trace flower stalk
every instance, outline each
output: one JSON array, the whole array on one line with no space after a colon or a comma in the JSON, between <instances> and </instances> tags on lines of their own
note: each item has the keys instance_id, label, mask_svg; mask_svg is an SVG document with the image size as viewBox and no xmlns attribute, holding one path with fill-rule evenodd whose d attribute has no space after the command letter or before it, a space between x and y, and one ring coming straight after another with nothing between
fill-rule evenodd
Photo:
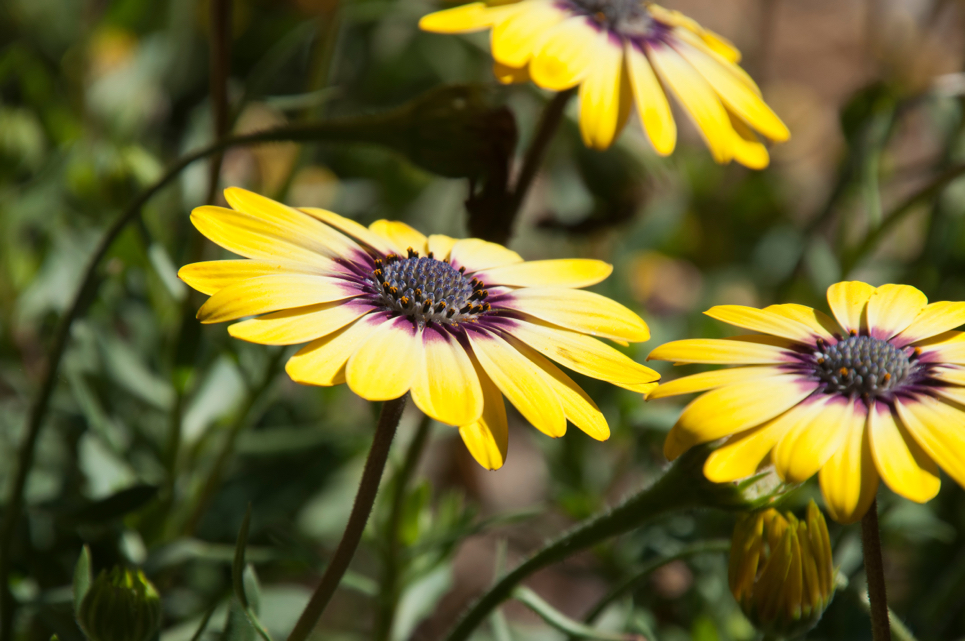
<instances>
[{"instance_id":1,"label":"flower stalk","mask_svg":"<svg viewBox=\"0 0 965 641\"><path fill-rule=\"evenodd\" d=\"M877 509L876 500L861 520L862 536L862 548L867 579L873 637L874 641L891 641L891 636L889 614L884 576Z\"/></svg>"}]
</instances>

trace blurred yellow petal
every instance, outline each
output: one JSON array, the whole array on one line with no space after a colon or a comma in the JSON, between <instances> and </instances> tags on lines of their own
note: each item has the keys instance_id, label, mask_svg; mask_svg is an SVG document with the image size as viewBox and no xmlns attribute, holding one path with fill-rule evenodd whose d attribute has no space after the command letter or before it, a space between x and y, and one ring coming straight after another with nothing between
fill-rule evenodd
<instances>
[{"instance_id":1,"label":"blurred yellow petal","mask_svg":"<svg viewBox=\"0 0 965 641\"><path fill-rule=\"evenodd\" d=\"M827 292L827 296L830 308L838 322L846 332L855 331L859 332L868 329L866 307L868 301L875 292L875 288L865 283L857 281L847 281L831 285Z\"/></svg>"},{"instance_id":2,"label":"blurred yellow petal","mask_svg":"<svg viewBox=\"0 0 965 641\"><path fill-rule=\"evenodd\" d=\"M596 284L607 278L613 271L613 266L600 260L584 259L559 259L553 260L532 261L488 270L478 275L488 285L502 285L514 287L559 287L582 288Z\"/></svg>"},{"instance_id":3,"label":"blurred yellow petal","mask_svg":"<svg viewBox=\"0 0 965 641\"><path fill-rule=\"evenodd\" d=\"M323 386L337 385L345 382L344 370L346 362L364 340L386 320L386 314L371 314L336 332L318 339L303 348L287 362L286 371L294 382L303 384Z\"/></svg>"},{"instance_id":4,"label":"blurred yellow petal","mask_svg":"<svg viewBox=\"0 0 965 641\"><path fill-rule=\"evenodd\" d=\"M425 414L442 423L454 426L466 425L476 422L483 412L483 392L475 369L464 348L445 330L440 330L433 327L426 327L422 334L424 360L423 364L413 364L416 370L411 389L412 400Z\"/></svg>"},{"instance_id":5,"label":"blurred yellow petal","mask_svg":"<svg viewBox=\"0 0 965 641\"><path fill-rule=\"evenodd\" d=\"M603 31L590 57L586 78L580 86L579 94L580 108L580 128L584 144L588 147L600 150L607 149L612 143L618 132L621 113L621 85L623 49L622 42L615 36Z\"/></svg>"},{"instance_id":6,"label":"blurred yellow petal","mask_svg":"<svg viewBox=\"0 0 965 641\"><path fill-rule=\"evenodd\" d=\"M638 342L650 340L649 328L636 313L606 297L590 292L565 288L535 287L518 290L510 295L508 306L545 321L579 332L599 337Z\"/></svg>"},{"instance_id":7,"label":"blurred yellow petal","mask_svg":"<svg viewBox=\"0 0 965 641\"><path fill-rule=\"evenodd\" d=\"M543 88L553 91L562 91L575 86L586 77L601 38L605 37L588 16L577 16L565 20L551 29L547 34L541 45L535 52L529 66L529 73L534 83Z\"/></svg>"},{"instance_id":8,"label":"blurred yellow petal","mask_svg":"<svg viewBox=\"0 0 965 641\"><path fill-rule=\"evenodd\" d=\"M653 350L646 360L659 360L683 363L726 364L745 364L745 365L790 363L790 356L785 348L761 342L729 339L685 339L664 344Z\"/></svg>"},{"instance_id":9,"label":"blurred yellow petal","mask_svg":"<svg viewBox=\"0 0 965 641\"><path fill-rule=\"evenodd\" d=\"M459 428L460 435L473 458L483 467L488 470L498 470L505 462L508 450L508 425L503 397L499 390L485 372L471 351L467 354L473 362L483 393L484 401L483 412L479 419L473 423Z\"/></svg>"},{"instance_id":10,"label":"blurred yellow petal","mask_svg":"<svg viewBox=\"0 0 965 641\"><path fill-rule=\"evenodd\" d=\"M199 309L197 316L201 322L207 324L233 320L279 310L341 300L359 295L361 291L345 280L323 276L300 274L280 274L258 277L238 282L218 291Z\"/></svg>"},{"instance_id":11,"label":"blurred yellow petal","mask_svg":"<svg viewBox=\"0 0 965 641\"><path fill-rule=\"evenodd\" d=\"M467 273L510 265L522 263L523 259L517 253L498 244L473 238L458 240L451 248L450 258L454 268L465 267Z\"/></svg>"},{"instance_id":12,"label":"blurred yellow petal","mask_svg":"<svg viewBox=\"0 0 965 641\"><path fill-rule=\"evenodd\" d=\"M396 251L392 245L382 237L355 221L323 209L306 207L299 210L319 220L365 244L377 251L386 254Z\"/></svg>"},{"instance_id":13,"label":"blurred yellow petal","mask_svg":"<svg viewBox=\"0 0 965 641\"><path fill-rule=\"evenodd\" d=\"M843 444L850 431L849 425L856 420L863 423L865 414L855 410L855 403L841 396L820 394L809 400L811 415L785 434L776 447L772 456L776 471L783 479L792 483L802 483L818 472L827 461Z\"/></svg>"},{"instance_id":14,"label":"blurred yellow petal","mask_svg":"<svg viewBox=\"0 0 965 641\"><path fill-rule=\"evenodd\" d=\"M655 382L660 376L653 370L637 363L622 353L594 338L568 330L552 327L539 322L515 321L508 333L524 342L549 358L576 372L612 383L618 386L631 386Z\"/></svg>"},{"instance_id":15,"label":"blurred yellow petal","mask_svg":"<svg viewBox=\"0 0 965 641\"><path fill-rule=\"evenodd\" d=\"M566 419L561 403L544 371L501 338L495 335L476 332L467 332L474 353L486 373L499 389L529 422L540 431L552 437L562 437L566 431Z\"/></svg>"},{"instance_id":16,"label":"blurred yellow petal","mask_svg":"<svg viewBox=\"0 0 965 641\"><path fill-rule=\"evenodd\" d=\"M716 306L705 312L707 316L735 326L781 337L794 341L813 344L815 336L810 328L796 321L770 311L737 305L723 305Z\"/></svg>"},{"instance_id":17,"label":"blurred yellow petal","mask_svg":"<svg viewBox=\"0 0 965 641\"><path fill-rule=\"evenodd\" d=\"M901 332L893 341L896 345L903 345L920 341L959 327L965 323L965 302L940 301L927 305L911 323L908 327Z\"/></svg>"},{"instance_id":18,"label":"blurred yellow petal","mask_svg":"<svg viewBox=\"0 0 965 641\"><path fill-rule=\"evenodd\" d=\"M383 220L374 221L368 228L373 232L387 241L399 256L406 257L408 248L412 248L421 255L425 255L427 251L428 241L425 235L404 223L396 221Z\"/></svg>"},{"instance_id":19,"label":"blurred yellow petal","mask_svg":"<svg viewBox=\"0 0 965 641\"><path fill-rule=\"evenodd\" d=\"M747 381L730 385L707 392L690 403L684 410L665 441L664 452L668 460L673 460L692 446L710 441L755 427L786 411L809 396L814 391L814 385L804 381L798 375L782 375L767 379Z\"/></svg>"},{"instance_id":20,"label":"blurred yellow petal","mask_svg":"<svg viewBox=\"0 0 965 641\"><path fill-rule=\"evenodd\" d=\"M795 406L786 412L762 425L733 435L723 445L712 452L705 463L704 470L705 476L710 480L717 483L732 482L753 475L773 448L788 431L809 420L819 405L804 402Z\"/></svg>"},{"instance_id":21,"label":"blurred yellow petal","mask_svg":"<svg viewBox=\"0 0 965 641\"><path fill-rule=\"evenodd\" d=\"M765 378L782 374L782 370L777 367L748 367L723 369L706 372L679 378L662 384L647 396L647 400L652 400L667 397L705 391L735 383Z\"/></svg>"},{"instance_id":22,"label":"blurred yellow petal","mask_svg":"<svg viewBox=\"0 0 965 641\"><path fill-rule=\"evenodd\" d=\"M733 152L735 161L751 169L762 170L769 165L770 157L766 147L761 143L756 135L745 123L728 111L730 123L734 131L733 142Z\"/></svg>"},{"instance_id":23,"label":"blurred yellow petal","mask_svg":"<svg viewBox=\"0 0 965 641\"><path fill-rule=\"evenodd\" d=\"M671 89L702 135L715 160L719 163L728 163L733 157L734 133L727 113L713 89L703 77L674 50L665 44L657 42L651 42L646 45L647 55L664 84Z\"/></svg>"},{"instance_id":24,"label":"blurred yellow petal","mask_svg":"<svg viewBox=\"0 0 965 641\"><path fill-rule=\"evenodd\" d=\"M496 24L492 32L491 42L492 54L495 60L507 66L517 68L525 66L530 60L534 51L538 48L548 30L566 18L568 13L559 8L551 0L531 0L517 5L518 9Z\"/></svg>"},{"instance_id":25,"label":"blurred yellow petal","mask_svg":"<svg viewBox=\"0 0 965 641\"><path fill-rule=\"evenodd\" d=\"M396 399L408 392L423 360L421 332L413 327L412 321L405 317L397 317L381 324L370 334L349 359L346 365L346 380L350 389L365 400L380 401Z\"/></svg>"},{"instance_id":26,"label":"blurred yellow petal","mask_svg":"<svg viewBox=\"0 0 965 641\"><path fill-rule=\"evenodd\" d=\"M428 237L428 251L433 254L436 260L448 260L453 246L456 244L457 240L448 236L437 234L433 234Z\"/></svg>"},{"instance_id":27,"label":"blurred yellow petal","mask_svg":"<svg viewBox=\"0 0 965 641\"><path fill-rule=\"evenodd\" d=\"M824 313L803 305L795 304L779 304L766 307L765 311L785 317L805 325L816 335L826 340L835 340L834 334L841 331L835 321Z\"/></svg>"},{"instance_id":28,"label":"blurred yellow petal","mask_svg":"<svg viewBox=\"0 0 965 641\"><path fill-rule=\"evenodd\" d=\"M938 467L898 421L887 404L876 402L870 414L868 426L871 450L877 468L886 485L899 495L920 503L927 502L936 496L940 488L940 481Z\"/></svg>"},{"instance_id":29,"label":"blurred yellow petal","mask_svg":"<svg viewBox=\"0 0 965 641\"><path fill-rule=\"evenodd\" d=\"M887 284L877 288L867 303L867 320L872 336L884 340L889 339L907 329L927 304L927 297L917 288L905 285Z\"/></svg>"},{"instance_id":30,"label":"blurred yellow petal","mask_svg":"<svg viewBox=\"0 0 965 641\"><path fill-rule=\"evenodd\" d=\"M879 478L871 452L867 431L863 422L854 420L848 427L849 431L842 446L825 464L819 472L819 482L828 512L835 521L844 524L852 523L861 519L874 501L878 488ZM864 404L857 404L860 409Z\"/></svg>"},{"instance_id":31,"label":"blurred yellow petal","mask_svg":"<svg viewBox=\"0 0 965 641\"><path fill-rule=\"evenodd\" d=\"M194 289L209 296L232 284L242 281L262 276L288 274L300 274L333 275L335 272L303 263L263 260L240 259L200 262L187 265L179 270L178 277Z\"/></svg>"},{"instance_id":32,"label":"blurred yellow petal","mask_svg":"<svg viewBox=\"0 0 965 641\"><path fill-rule=\"evenodd\" d=\"M912 399L896 398L895 405L902 423L917 443L931 459L960 485L965 487L965 413L940 400L925 395Z\"/></svg>"},{"instance_id":33,"label":"blurred yellow petal","mask_svg":"<svg viewBox=\"0 0 965 641\"><path fill-rule=\"evenodd\" d=\"M492 27L498 20L505 19L509 10L518 10L516 6L498 7L490 7L484 2L476 2L432 13L422 17L419 22L419 28L425 31L448 34L473 32L482 30Z\"/></svg>"},{"instance_id":34,"label":"blurred yellow petal","mask_svg":"<svg viewBox=\"0 0 965 641\"><path fill-rule=\"evenodd\" d=\"M677 136L677 129L667 97L644 52L635 43L627 42L625 49L627 68L638 114L642 125L655 151L662 156L669 155L675 148Z\"/></svg>"},{"instance_id":35,"label":"blurred yellow petal","mask_svg":"<svg viewBox=\"0 0 965 641\"><path fill-rule=\"evenodd\" d=\"M248 320L229 326L228 331L232 337L254 343L270 345L292 345L308 342L336 331L373 310L370 304L339 301L290 309Z\"/></svg>"}]
</instances>

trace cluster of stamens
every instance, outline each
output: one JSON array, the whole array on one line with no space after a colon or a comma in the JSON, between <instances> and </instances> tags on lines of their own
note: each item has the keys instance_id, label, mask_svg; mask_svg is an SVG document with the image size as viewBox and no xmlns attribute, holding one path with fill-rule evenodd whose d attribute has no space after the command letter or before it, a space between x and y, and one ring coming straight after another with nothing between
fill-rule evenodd
<instances>
[{"instance_id":1,"label":"cluster of stamens","mask_svg":"<svg viewBox=\"0 0 965 641\"><path fill-rule=\"evenodd\" d=\"M814 354L814 371L818 378L826 384L825 392L842 394L850 396L873 397L890 392L907 380L919 366L915 362L920 351L916 350L909 354L884 340L858 334L853 331L849 337L832 345L819 338Z\"/></svg>"},{"instance_id":2,"label":"cluster of stamens","mask_svg":"<svg viewBox=\"0 0 965 641\"><path fill-rule=\"evenodd\" d=\"M410 247L406 258L391 254L384 259L376 259L373 274L374 285L382 303L386 309L408 316L422 326L432 322L450 324L473 320L491 309L490 303L486 302L489 294L480 279L466 277L464 267L457 270L446 260L436 260L431 252L422 257Z\"/></svg>"},{"instance_id":3,"label":"cluster of stamens","mask_svg":"<svg viewBox=\"0 0 965 641\"><path fill-rule=\"evenodd\" d=\"M646 8L641 0L563 0L562 5L566 6L567 4L578 12L593 17L596 22L602 26L612 29L625 35L646 35L653 23Z\"/></svg>"}]
</instances>

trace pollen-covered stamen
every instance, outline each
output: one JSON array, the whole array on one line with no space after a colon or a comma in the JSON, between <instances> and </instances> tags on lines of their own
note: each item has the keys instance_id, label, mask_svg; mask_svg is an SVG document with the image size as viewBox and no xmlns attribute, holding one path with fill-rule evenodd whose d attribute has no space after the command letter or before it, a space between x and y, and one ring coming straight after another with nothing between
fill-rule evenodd
<instances>
[{"instance_id":1,"label":"pollen-covered stamen","mask_svg":"<svg viewBox=\"0 0 965 641\"><path fill-rule=\"evenodd\" d=\"M913 361L909 354L886 341L868 336L852 335L832 346L819 340L815 351L813 363L815 375L826 384L825 392L855 396L872 397L892 391L908 379L920 366Z\"/></svg>"},{"instance_id":2,"label":"pollen-covered stamen","mask_svg":"<svg viewBox=\"0 0 965 641\"><path fill-rule=\"evenodd\" d=\"M393 255L376 261L370 282L379 296L382 304L387 310L407 315L421 325L433 322L451 324L474 320L481 314L491 309L488 303L479 304L489 296L484 283L476 278L470 278L464 275L465 268L456 269L447 261L438 260L429 256L421 257L410 247L407 258L400 258Z\"/></svg>"}]
</instances>

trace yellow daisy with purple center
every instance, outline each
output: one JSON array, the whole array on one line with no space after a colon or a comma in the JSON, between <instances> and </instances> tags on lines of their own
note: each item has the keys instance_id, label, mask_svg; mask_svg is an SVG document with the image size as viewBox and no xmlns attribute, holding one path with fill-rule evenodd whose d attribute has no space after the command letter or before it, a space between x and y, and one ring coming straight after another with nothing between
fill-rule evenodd
<instances>
[{"instance_id":1,"label":"yellow daisy with purple center","mask_svg":"<svg viewBox=\"0 0 965 641\"><path fill-rule=\"evenodd\" d=\"M707 459L703 472L713 482L729 482L751 475L769 458L781 478L799 484L817 473L829 513L838 522L849 523L861 518L875 499L880 477L893 492L917 502L927 502L940 491L939 466L965 487L965 332L952 331L965 323L965 302L928 302L924 294L912 286L888 284L877 288L861 282L841 282L828 288L828 301L835 319L803 305L783 304L760 309L740 306L715 306L705 314L729 324L763 333L723 339L680 340L658 347L648 358L683 363L732 364L740 367L705 372L664 383L648 395L649 399L706 391L686 407L665 441L665 455L672 460L696 444L727 438Z\"/></svg>"},{"instance_id":2,"label":"yellow daisy with purple center","mask_svg":"<svg viewBox=\"0 0 965 641\"><path fill-rule=\"evenodd\" d=\"M508 2L477 2L427 15L420 20L422 30L443 33L462 33L490 29L496 77L505 82L531 81L544 89L563 91L579 86L580 128L586 146L606 150L626 124L634 106L656 153L668 156L676 147L677 131L667 94L673 94L698 128L716 161L724 164L733 160L752 168L764 168L769 162L769 154L757 134L774 141L788 140L790 131L763 100L759 87L738 65L740 54L734 46L682 14L641 0L512 0Z\"/></svg>"},{"instance_id":3,"label":"yellow daisy with purple center","mask_svg":"<svg viewBox=\"0 0 965 641\"><path fill-rule=\"evenodd\" d=\"M472 456L487 469L500 468L507 454L508 430L503 395L540 431L555 438L564 435L569 421L598 441L609 437L609 426L596 404L558 365L642 394L654 389L658 374L598 339L603 338L622 345L650 339L648 327L636 313L608 298L582 289L601 282L613 271L609 263L588 259L524 261L516 252L490 242L437 235L426 236L404 223L379 219L368 227L323 209L295 209L239 188L228 188L224 195L232 209L210 206L199 207L190 214L195 228L215 243L244 259L198 262L181 268L179 276L192 287L210 297L197 314L203 324L246 319L227 328L232 337L267 345L307 344L288 361L286 370L295 382L328 387L344 383L359 396L372 401L393 400L409 393L417 408L440 422L457 427Z\"/></svg>"}]
</instances>

